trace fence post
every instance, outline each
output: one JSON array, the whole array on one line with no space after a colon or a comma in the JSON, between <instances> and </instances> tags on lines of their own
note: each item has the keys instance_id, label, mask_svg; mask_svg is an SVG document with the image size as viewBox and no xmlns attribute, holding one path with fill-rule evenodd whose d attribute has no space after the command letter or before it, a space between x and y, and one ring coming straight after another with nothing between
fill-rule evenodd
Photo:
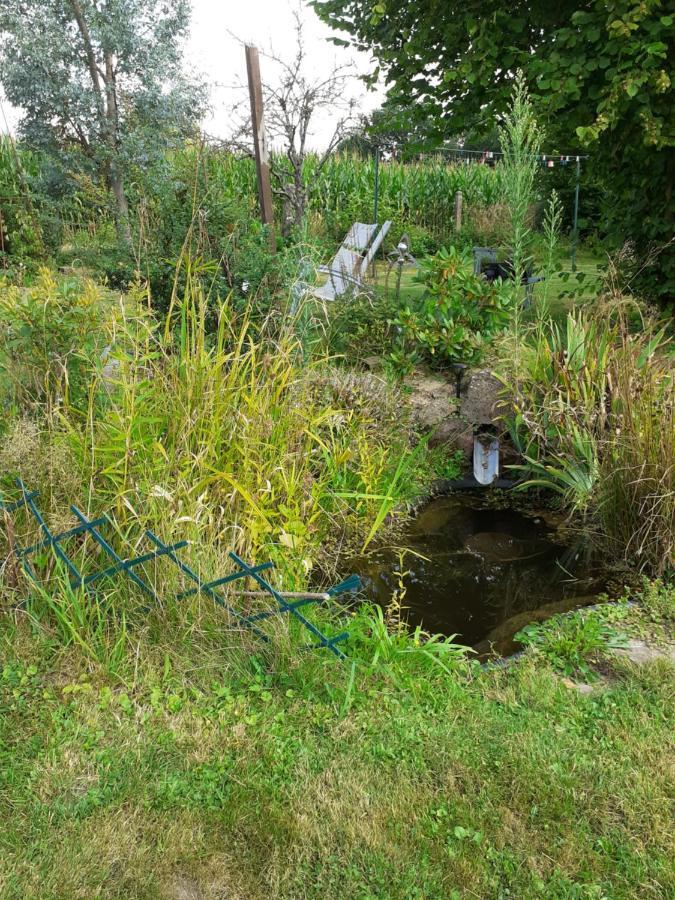
<instances>
[{"instance_id":1,"label":"fence post","mask_svg":"<svg viewBox=\"0 0 675 900\"><path fill-rule=\"evenodd\" d=\"M261 218L263 224L267 226L269 248L272 253L276 253L276 239L274 231L274 217L272 193L270 177L270 168L269 151L267 146L263 114L263 99L258 52L257 48L247 45L245 49L250 100L253 137L255 153Z\"/></svg>"},{"instance_id":2,"label":"fence post","mask_svg":"<svg viewBox=\"0 0 675 900\"><path fill-rule=\"evenodd\" d=\"M571 270L576 273L576 258L578 242L578 217L579 205L580 183L580 157L577 156L576 163L576 178L574 202L573 227L572 249L571 256Z\"/></svg>"},{"instance_id":3,"label":"fence post","mask_svg":"<svg viewBox=\"0 0 675 900\"><path fill-rule=\"evenodd\" d=\"M462 191L458 190L455 195L454 212L454 228L455 232L459 232L461 230L462 222Z\"/></svg>"}]
</instances>

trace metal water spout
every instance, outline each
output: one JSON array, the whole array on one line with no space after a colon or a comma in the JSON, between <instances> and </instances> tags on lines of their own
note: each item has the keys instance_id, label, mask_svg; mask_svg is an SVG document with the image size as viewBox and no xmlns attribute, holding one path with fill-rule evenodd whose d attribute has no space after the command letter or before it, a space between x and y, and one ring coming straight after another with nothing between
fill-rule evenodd
<instances>
[{"instance_id":1,"label":"metal water spout","mask_svg":"<svg viewBox=\"0 0 675 900\"><path fill-rule=\"evenodd\" d=\"M483 486L490 486L499 476L499 440L491 433L484 431L480 431L474 437L473 462L473 472L475 480Z\"/></svg>"}]
</instances>

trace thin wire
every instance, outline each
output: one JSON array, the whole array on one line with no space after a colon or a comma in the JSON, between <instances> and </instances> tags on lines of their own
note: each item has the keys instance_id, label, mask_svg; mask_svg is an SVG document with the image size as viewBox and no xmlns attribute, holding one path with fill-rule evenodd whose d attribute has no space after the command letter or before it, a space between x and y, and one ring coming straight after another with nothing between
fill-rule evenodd
<instances>
[{"instance_id":1,"label":"thin wire","mask_svg":"<svg viewBox=\"0 0 675 900\"><path fill-rule=\"evenodd\" d=\"M505 155L501 151L479 150L474 150L459 148L440 147L421 155L427 155L432 156L437 153L453 153L463 155L476 155L487 158L502 157ZM552 160L567 161L572 162L577 160L588 159L588 155L582 155L573 153L567 154L536 154L537 158L545 161Z\"/></svg>"}]
</instances>

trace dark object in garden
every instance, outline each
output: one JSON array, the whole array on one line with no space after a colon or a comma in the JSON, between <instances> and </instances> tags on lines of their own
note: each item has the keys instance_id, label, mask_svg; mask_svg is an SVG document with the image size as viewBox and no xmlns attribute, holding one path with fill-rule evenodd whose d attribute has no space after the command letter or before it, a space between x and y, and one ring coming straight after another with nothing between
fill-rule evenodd
<instances>
[{"instance_id":1,"label":"dark object in garden","mask_svg":"<svg viewBox=\"0 0 675 900\"><path fill-rule=\"evenodd\" d=\"M498 261L497 256L497 251L492 248L473 247L474 259L474 272L486 278L488 282L492 283L500 279L504 281L514 279L515 273L512 260L508 259ZM530 269L525 269L521 277L521 284L526 286L525 304L529 306L532 296L532 285L544 280L542 276L534 277Z\"/></svg>"},{"instance_id":2,"label":"dark object in garden","mask_svg":"<svg viewBox=\"0 0 675 900\"><path fill-rule=\"evenodd\" d=\"M453 363L452 368L455 374L456 382L456 395L457 399L461 399L461 386L464 373L468 367L467 364L461 363Z\"/></svg>"}]
</instances>

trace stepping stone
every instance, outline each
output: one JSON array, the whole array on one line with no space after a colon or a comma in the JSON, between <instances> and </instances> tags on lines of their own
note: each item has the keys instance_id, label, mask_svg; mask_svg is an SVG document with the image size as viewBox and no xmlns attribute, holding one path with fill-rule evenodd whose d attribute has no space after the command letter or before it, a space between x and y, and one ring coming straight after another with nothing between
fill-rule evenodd
<instances>
[{"instance_id":1,"label":"stepping stone","mask_svg":"<svg viewBox=\"0 0 675 900\"><path fill-rule=\"evenodd\" d=\"M670 646L665 648L653 646L639 639L630 639L624 648L613 648L611 652L617 656L627 658L636 664L640 665L652 662L656 660L663 659L667 660L675 665L675 646Z\"/></svg>"}]
</instances>

